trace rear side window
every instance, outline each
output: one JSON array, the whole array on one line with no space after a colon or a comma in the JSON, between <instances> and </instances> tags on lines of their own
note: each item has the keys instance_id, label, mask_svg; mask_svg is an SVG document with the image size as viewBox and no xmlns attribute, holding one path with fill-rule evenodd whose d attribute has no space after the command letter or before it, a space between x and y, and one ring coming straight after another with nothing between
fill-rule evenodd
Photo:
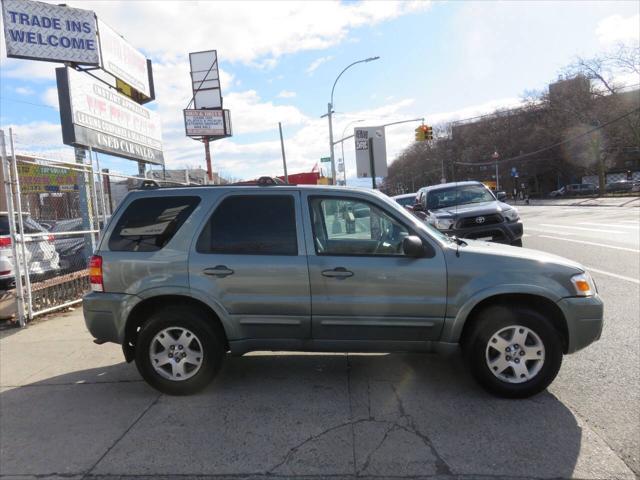
<instances>
[{"instance_id":1,"label":"rear side window","mask_svg":"<svg viewBox=\"0 0 640 480\"><path fill-rule=\"evenodd\" d=\"M162 249L172 238L191 214L200 201L200 197L190 196L170 196L168 197L153 197L134 200L126 209L118 221L109 240L109 250L116 251L152 252Z\"/></svg>"},{"instance_id":2,"label":"rear side window","mask_svg":"<svg viewBox=\"0 0 640 480\"><path fill-rule=\"evenodd\" d=\"M259 196L234 196L226 198L215 210L197 242L197 252L204 253L260 255L298 255L294 200L291 195L261 195Z\"/></svg>"}]
</instances>

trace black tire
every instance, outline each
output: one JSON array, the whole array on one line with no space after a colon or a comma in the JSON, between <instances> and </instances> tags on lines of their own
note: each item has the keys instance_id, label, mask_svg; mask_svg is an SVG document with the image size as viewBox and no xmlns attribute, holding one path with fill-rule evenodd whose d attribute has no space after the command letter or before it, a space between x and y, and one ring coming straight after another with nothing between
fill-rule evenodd
<instances>
[{"instance_id":1,"label":"black tire","mask_svg":"<svg viewBox=\"0 0 640 480\"><path fill-rule=\"evenodd\" d=\"M212 319L203 311L192 306L186 306L172 305L155 311L144 324L137 337L135 349L135 362L139 372L146 382L159 391L171 395L188 395L199 391L206 387L219 371L225 354L223 341L211 326ZM168 328L187 329L196 336L202 347L202 362L197 372L190 378L183 380L175 380L167 379L157 372L151 363L150 350L151 343L156 335Z\"/></svg>"},{"instance_id":2,"label":"black tire","mask_svg":"<svg viewBox=\"0 0 640 480\"><path fill-rule=\"evenodd\" d=\"M489 392L500 397L511 398L525 398L536 394L547 388L555 378L561 366L563 354L562 342L559 333L545 316L534 310L526 307L496 305L487 308L480 312L469 335L467 335L463 345L463 352L472 374L478 383ZM538 336L544 347L544 360L540 369L531 379L521 383L510 383L499 378L493 374L487 363L487 347L493 335L505 328L513 325L522 326L528 328Z\"/></svg>"},{"instance_id":3,"label":"black tire","mask_svg":"<svg viewBox=\"0 0 640 480\"><path fill-rule=\"evenodd\" d=\"M512 246L521 247L523 246L523 242L522 239L517 239L511 243Z\"/></svg>"}]
</instances>

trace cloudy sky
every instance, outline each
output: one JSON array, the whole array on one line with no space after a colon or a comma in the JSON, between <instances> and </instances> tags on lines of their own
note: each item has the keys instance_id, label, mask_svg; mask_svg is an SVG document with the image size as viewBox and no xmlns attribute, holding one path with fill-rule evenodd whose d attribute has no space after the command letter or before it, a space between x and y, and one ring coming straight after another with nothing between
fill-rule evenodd
<instances>
[{"instance_id":1,"label":"cloudy sky","mask_svg":"<svg viewBox=\"0 0 640 480\"><path fill-rule=\"evenodd\" d=\"M351 68L336 85L334 134L337 139L350 134L354 125L378 125L423 116L428 123L471 117L502 107L516 105L524 91L544 89L576 55L591 56L622 42L639 42L640 4L636 1L493 2L488 1L450 2L293 2L123 1L66 1L71 6L92 10L152 60L157 100L148 106L158 111L162 120L165 157L168 167L204 166L203 145L184 136L182 112L191 99L188 52L217 49L220 62L224 104L232 113L234 137L212 143L214 170L239 179L282 173L277 122L283 123L289 172L309 171L320 158L328 155L328 126L324 115L334 79L344 67L356 60L377 55L382 59ZM45 152L55 158L71 157L72 150L62 145L54 71L56 64L6 58L3 39L0 60L0 126L15 128L17 150ZM414 123L386 129L389 161L413 141ZM132 161L101 156L103 165L126 173L137 169ZM348 177L355 175L354 143L344 142Z\"/></svg>"}]
</instances>

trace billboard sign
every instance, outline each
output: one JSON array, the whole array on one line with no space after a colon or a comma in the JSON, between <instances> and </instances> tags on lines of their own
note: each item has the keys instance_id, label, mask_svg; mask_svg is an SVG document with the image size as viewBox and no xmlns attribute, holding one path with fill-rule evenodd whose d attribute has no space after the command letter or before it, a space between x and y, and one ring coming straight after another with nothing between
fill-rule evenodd
<instances>
[{"instance_id":1,"label":"billboard sign","mask_svg":"<svg viewBox=\"0 0 640 480\"><path fill-rule=\"evenodd\" d=\"M150 74L146 57L141 52L136 49L108 25L102 21L98 19L98 33L100 40L101 66L104 70L144 95L149 98L153 97L151 87Z\"/></svg>"},{"instance_id":2,"label":"billboard sign","mask_svg":"<svg viewBox=\"0 0 640 480\"><path fill-rule=\"evenodd\" d=\"M184 110L185 124L186 135L195 137L210 136L225 136L225 122L223 110Z\"/></svg>"},{"instance_id":3,"label":"billboard sign","mask_svg":"<svg viewBox=\"0 0 640 480\"><path fill-rule=\"evenodd\" d=\"M17 166L21 184L21 192L25 194L32 193L63 192L72 192L78 190L77 180L78 176L77 172L69 169L25 163L18 161Z\"/></svg>"},{"instance_id":4,"label":"billboard sign","mask_svg":"<svg viewBox=\"0 0 640 480\"><path fill-rule=\"evenodd\" d=\"M356 154L357 178L364 178L371 177L371 169L369 151L369 140L372 139L373 143L375 177L386 177L388 173L386 153L386 144L385 131L384 127L362 127L354 129L354 135Z\"/></svg>"},{"instance_id":5,"label":"billboard sign","mask_svg":"<svg viewBox=\"0 0 640 480\"><path fill-rule=\"evenodd\" d=\"M139 161L160 165L164 165L160 119L156 113L140 105L93 77L66 67L56 69L60 113L64 143L68 145L88 147L100 152Z\"/></svg>"},{"instance_id":6,"label":"billboard sign","mask_svg":"<svg viewBox=\"0 0 640 480\"><path fill-rule=\"evenodd\" d=\"M216 49L211 51L195 52L189 54L191 70L192 88L195 109L218 109L222 108L222 101L219 77L217 54Z\"/></svg>"},{"instance_id":7,"label":"billboard sign","mask_svg":"<svg viewBox=\"0 0 640 480\"><path fill-rule=\"evenodd\" d=\"M2 0L2 10L7 57L57 62L70 62L78 64L99 65L99 49L96 31L96 19L93 11L28 0Z\"/></svg>"}]
</instances>

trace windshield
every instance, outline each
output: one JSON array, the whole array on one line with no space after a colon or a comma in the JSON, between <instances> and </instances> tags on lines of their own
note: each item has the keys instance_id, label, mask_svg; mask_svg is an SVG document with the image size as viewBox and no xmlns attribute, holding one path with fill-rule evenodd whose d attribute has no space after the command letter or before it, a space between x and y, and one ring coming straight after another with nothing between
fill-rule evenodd
<instances>
[{"instance_id":1,"label":"windshield","mask_svg":"<svg viewBox=\"0 0 640 480\"><path fill-rule=\"evenodd\" d=\"M410 196L406 197L398 197L393 199L399 204L404 207L411 206L415 204L416 198L415 196Z\"/></svg>"},{"instance_id":2,"label":"windshield","mask_svg":"<svg viewBox=\"0 0 640 480\"><path fill-rule=\"evenodd\" d=\"M481 185L468 185L464 186L457 186L449 188L435 190L428 192L427 201L427 210L435 210L457 205L478 203L494 201L496 200L492 193L485 187Z\"/></svg>"}]
</instances>

